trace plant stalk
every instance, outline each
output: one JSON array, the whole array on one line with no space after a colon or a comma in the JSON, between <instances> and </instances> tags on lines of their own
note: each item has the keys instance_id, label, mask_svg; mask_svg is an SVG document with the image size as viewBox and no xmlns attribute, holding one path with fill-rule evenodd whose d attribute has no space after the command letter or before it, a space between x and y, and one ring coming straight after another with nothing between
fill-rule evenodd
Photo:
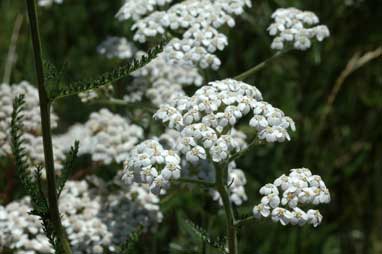
<instances>
[{"instance_id":1,"label":"plant stalk","mask_svg":"<svg viewBox=\"0 0 382 254\"><path fill-rule=\"evenodd\" d=\"M271 62L281 56L290 51L288 50L284 50L286 51L279 51L269 58L260 63L244 72L234 78L235 80L242 81L248 78L265 67Z\"/></svg>"},{"instance_id":2,"label":"plant stalk","mask_svg":"<svg viewBox=\"0 0 382 254\"><path fill-rule=\"evenodd\" d=\"M216 188L220 195L222 200L225 213L227 222L227 232L228 246L229 254L238 254L237 229L235 225L235 219L232 204L229 198L229 191L227 186L226 173L227 168L226 164L222 164L225 166L219 165L221 166L216 168Z\"/></svg>"},{"instance_id":3,"label":"plant stalk","mask_svg":"<svg viewBox=\"0 0 382 254\"><path fill-rule=\"evenodd\" d=\"M51 131L50 104L45 87L44 80L44 72L43 68L41 47L36 4L36 0L26 0L28 12L34 54L34 58L37 80L39 95L43 142L46 174L47 178L48 191L49 213L50 218L61 254L71 254L72 252L61 221L58 206L56 187L54 160Z\"/></svg>"}]
</instances>

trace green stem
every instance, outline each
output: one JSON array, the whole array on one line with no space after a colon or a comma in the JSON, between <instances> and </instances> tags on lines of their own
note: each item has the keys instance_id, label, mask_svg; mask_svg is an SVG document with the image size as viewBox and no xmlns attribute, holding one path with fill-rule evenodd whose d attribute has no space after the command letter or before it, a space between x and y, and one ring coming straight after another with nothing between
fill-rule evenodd
<instances>
[{"instance_id":1,"label":"green stem","mask_svg":"<svg viewBox=\"0 0 382 254\"><path fill-rule=\"evenodd\" d=\"M246 147L246 148L234 154L228 159L228 163L233 161L241 157L247 153L249 151L254 147L254 146L259 145L264 143L256 138Z\"/></svg>"},{"instance_id":2,"label":"green stem","mask_svg":"<svg viewBox=\"0 0 382 254\"><path fill-rule=\"evenodd\" d=\"M247 224L251 222L256 220L257 219L253 216L249 216L249 217L239 220L236 221L235 226L238 227L243 226L241 225Z\"/></svg>"},{"instance_id":3,"label":"green stem","mask_svg":"<svg viewBox=\"0 0 382 254\"><path fill-rule=\"evenodd\" d=\"M112 105L121 106L134 109L139 108L141 108L149 112L155 112L156 110L154 106L147 103L139 102L127 102L123 100L114 98L110 98L112 99L99 100L94 102L94 103L99 104L103 104Z\"/></svg>"},{"instance_id":4,"label":"green stem","mask_svg":"<svg viewBox=\"0 0 382 254\"><path fill-rule=\"evenodd\" d=\"M52 144L50 110L50 102L45 89L44 78L44 73L42 59L41 45L38 24L37 9L35 0L26 0L30 24L33 48L39 95L43 142L45 162L48 190L49 214L52 225L56 236L60 251L60 253L67 254L71 254L72 252L67 238L66 237L65 232L62 226L59 213L56 189L54 159Z\"/></svg>"},{"instance_id":5,"label":"green stem","mask_svg":"<svg viewBox=\"0 0 382 254\"><path fill-rule=\"evenodd\" d=\"M226 217L228 246L229 254L238 254L237 229L235 225L235 219L232 204L229 198L229 191L227 185L226 177L226 173L227 167L225 163L216 168L216 188L219 193L222 200L223 205Z\"/></svg>"},{"instance_id":6,"label":"green stem","mask_svg":"<svg viewBox=\"0 0 382 254\"><path fill-rule=\"evenodd\" d=\"M174 181L177 181L175 182L186 183L190 183L203 185L209 188L214 187L215 185L215 183L202 180L197 179L185 178L181 178Z\"/></svg>"},{"instance_id":7,"label":"green stem","mask_svg":"<svg viewBox=\"0 0 382 254\"><path fill-rule=\"evenodd\" d=\"M281 56L290 51L288 50L284 50L286 51L279 51L269 58L262 62L251 68L239 75L233 78L236 80L241 81L242 81L246 79L254 74L265 67L271 62Z\"/></svg>"}]
</instances>

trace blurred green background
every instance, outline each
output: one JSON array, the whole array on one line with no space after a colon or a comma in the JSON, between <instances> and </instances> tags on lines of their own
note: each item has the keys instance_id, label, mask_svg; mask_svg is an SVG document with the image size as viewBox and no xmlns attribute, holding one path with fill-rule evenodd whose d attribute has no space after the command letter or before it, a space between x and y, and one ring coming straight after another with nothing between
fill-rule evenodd
<instances>
[{"instance_id":1,"label":"blurred green background","mask_svg":"<svg viewBox=\"0 0 382 254\"><path fill-rule=\"evenodd\" d=\"M240 253L264 253L280 254L298 253L353 254L382 253L382 58L366 59L382 47L382 0L320 0L273 1L256 0L244 16L237 19L236 28L226 30L230 45L221 53L222 67L218 72L208 71L208 80L232 77L267 58L273 54L269 46L272 39L266 33L272 11L278 8L292 6L315 12L331 31L331 37L322 43L315 43L311 49L305 52L292 51L252 77L248 82L256 85L262 92L266 100L282 109L296 121L297 130L293 135L291 142L258 148L240 161L239 165L246 173L248 179L247 190L249 201L238 210L242 214L248 213L259 198L258 188L290 169L305 166L323 177L332 194L332 203L320 208L325 220L318 228L305 227L298 228L263 222L248 226L240 230ZM97 55L96 48L108 35L132 37L128 22L120 23L113 17L121 5L121 0L65 0L63 4L40 10L41 31L45 58L59 66L65 66L65 75L72 78L84 78L109 69L120 62ZM185 193L163 204L165 218L157 233L145 236L142 253L175 253L178 245L192 249L202 244L192 236L182 222L185 216L210 229L214 235L224 232L221 217L216 216L218 206L212 205L204 193L196 191L192 193ZM7 64L6 60L16 20L22 19L17 45L17 59L10 77L11 83L27 80L35 83L32 53L24 1L0 0L0 78L2 78ZM55 106L61 120L60 130L76 122L85 120L94 107L81 104L77 97L59 101ZM2 193L6 185L4 171L0 171ZM357 66L356 61L366 60ZM202 215L205 210L210 216Z\"/></svg>"}]
</instances>

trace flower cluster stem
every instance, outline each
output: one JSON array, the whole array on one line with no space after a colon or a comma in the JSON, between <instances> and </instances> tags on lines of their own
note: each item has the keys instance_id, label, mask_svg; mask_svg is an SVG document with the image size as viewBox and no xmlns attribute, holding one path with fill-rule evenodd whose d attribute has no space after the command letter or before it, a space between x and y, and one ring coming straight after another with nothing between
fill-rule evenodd
<instances>
[{"instance_id":1,"label":"flower cluster stem","mask_svg":"<svg viewBox=\"0 0 382 254\"><path fill-rule=\"evenodd\" d=\"M228 246L229 254L238 254L237 228L235 224L235 219L232 204L229 198L229 191L227 185L226 176L225 178L227 167L223 166L216 169L216 188L220 195L221 196L225 213L227 222L226 222Z\"/></svg>"},{"instance_id":2,"label":"flower cluster stem","mask_svg":"<svg viewBox=\"0 0 382 254\"><path fill-rule=\"evenodd\" d=\"M72 253L69 242L66 236L64 229L62 225L58 207L58 201L56 189L55 169L54 164L54 158L52 144L50 109L51 104L48 98L44 82L44 73L42 59L41 45L38 24L37 9L35 0L26 0L30 26L34 54L34 58L39 94L43 142L45 162L45 167L47 179L48 191L49 215L57 242L60 253L66 254L70 254Z\"/></svg>"},{"instance_id":3,"label":"flower cluster stem","mask_svg":"<svg viewBox=\"0 0 382 254\"><path fill-rule=\"evenodd\" d=\"M269 58L260 63L244 72L233 78L236 80L241 81L242 81L248 78L265 67L271 62L281 56L290 51L288 50L284 50L286 51L279 51Z\"/></svg>"}]
</instances>

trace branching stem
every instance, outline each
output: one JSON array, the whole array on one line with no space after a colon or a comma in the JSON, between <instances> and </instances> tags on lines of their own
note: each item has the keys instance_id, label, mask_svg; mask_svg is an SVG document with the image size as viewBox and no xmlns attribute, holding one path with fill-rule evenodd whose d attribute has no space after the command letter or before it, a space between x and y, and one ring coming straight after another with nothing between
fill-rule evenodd
<instances>
[{"instance_id":1,"label":"branching stem","mask_svg":"<svg viewBox=\"0 0 382 254\"><path fill-rule=\"evenodd\" d=\"M45 87L44 80L44 73L42 59L41 45L38 24L37 9L35 0L26 0L28 12L33 47L35 64L39 95L41 116L42 130L46 174L47 178L48 188L49 214L50 218L61 253L66 254L71 254L72 252L61 223L58 206L54 162L54 158L52 144L50 110L50 104Z\"/></svg>"}]
</instances>

